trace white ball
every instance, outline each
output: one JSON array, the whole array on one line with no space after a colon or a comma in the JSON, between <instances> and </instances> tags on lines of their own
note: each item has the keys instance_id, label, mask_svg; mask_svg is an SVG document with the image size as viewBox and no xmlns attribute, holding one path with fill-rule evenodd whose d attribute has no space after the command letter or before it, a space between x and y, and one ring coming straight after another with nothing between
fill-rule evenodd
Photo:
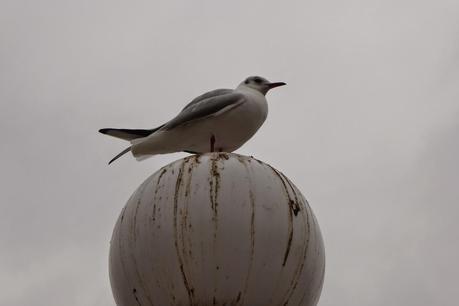
<instances>
[{"instance_id":1,"label":"white ball","mask_svg":"<svg viewBox=\"0 0 459 306\"><path fill-rule=\"evenodd\" d=\"M281 173L267 164L250 157L225 153L210 153L191 156L174 162L162 168L146 180L131 197L121 213L114 230L110 250L110 279L116 303L120 306L147 305L245 305L249 306L286 305L316 305L320 295L324 277L325 260L323 243L318 224L309 205L298 189Z\"/></svg>"}]
</instances>

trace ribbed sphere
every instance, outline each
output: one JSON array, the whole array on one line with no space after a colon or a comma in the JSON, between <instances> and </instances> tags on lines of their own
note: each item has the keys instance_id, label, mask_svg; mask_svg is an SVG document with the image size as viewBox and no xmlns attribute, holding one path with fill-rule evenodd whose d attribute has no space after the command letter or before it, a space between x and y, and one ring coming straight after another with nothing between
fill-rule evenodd
<instances>
[{"instance_id":1,"label":"ribbed sphere","mask_svg":"<svg viewBox=\"0 0 459 306\"><path fill-rule=\"evenodd\" d=\"M245 305L249 306L288 305L317 305L323 283L325 262L323 242L318 224L309 205L298 189L281 173L269 165L250 157L225 153L210 153L191 156L174 162L164 167L148 178L133 194L122 211L114 229L110 251L110 276L112 288L117 305L121 306L152 305L160 306L177 305Z\"/></svg>"}]
</instances>

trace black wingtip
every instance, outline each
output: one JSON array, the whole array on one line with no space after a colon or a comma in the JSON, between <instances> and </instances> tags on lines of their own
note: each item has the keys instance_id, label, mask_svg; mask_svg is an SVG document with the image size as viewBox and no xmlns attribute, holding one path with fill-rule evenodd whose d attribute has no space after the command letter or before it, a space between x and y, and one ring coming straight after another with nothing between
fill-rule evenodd
<instances>
[{"instance_id":1,"label":"black wingtip","mask_svg":"<svg viewBox=\"0 0 459 306\"><path fill-rule=\"evenodd\" d=\"M104 129L99 129L99 131L98 132L103 134L107 134L110 129L106 128L102 128Z\"/></svg>"}]
</instances>

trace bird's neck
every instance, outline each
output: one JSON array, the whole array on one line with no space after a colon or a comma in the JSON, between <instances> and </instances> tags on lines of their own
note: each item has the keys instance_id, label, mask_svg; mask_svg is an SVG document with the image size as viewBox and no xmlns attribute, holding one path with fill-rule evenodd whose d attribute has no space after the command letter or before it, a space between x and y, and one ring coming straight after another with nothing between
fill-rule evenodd
<instances>
[{"instance_id":1,"label":"bird's neck","mask_svg":"<svg viewBox=\"0 0 459 306\"><path fill-rule=\"evenodd\" d=\"M258 90L251 87L244 85L246 84L240 84L236 89L236 91L243 92L251 94L256 94L264 96L266 95L264 94Z\"/></svg>"}]
</instances>

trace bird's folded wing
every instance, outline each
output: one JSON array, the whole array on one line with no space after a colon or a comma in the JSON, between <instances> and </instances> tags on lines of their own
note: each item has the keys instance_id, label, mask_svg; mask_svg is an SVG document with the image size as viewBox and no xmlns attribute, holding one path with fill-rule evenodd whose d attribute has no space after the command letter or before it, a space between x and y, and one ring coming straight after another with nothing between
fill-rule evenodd
<instances>
[{"instance_id":1,"label":"bird's folded wing","mask_svg":"<svg viewBox=\"0 0 459 306\"><path fill-rule=\"evenodd\" d=\"M207 99L224 95L229 94L234 92L234 90L232 89L217 89L205 93L195 98L189 103L184 107L182 111L206 99Z\"/></svg>"},{"instance_id":2,"label":"bird's folded wing","mask_svg":"<svg viewBox=\"0 0 459 306\"><path fill-rule=\"evenodd\" d=\"M244 103L246 99L243 94L230 90L224 90L224 93L219 95L213 96L210 94L217 92L217 91L206 93L211 96L205 97L205 94L195 99L189 104L173 119L164 125L161 129L164 130L169 130L184 124L228 111ZM202 100L196 100L203 96Z\"/></svg>"}]
</instances>

